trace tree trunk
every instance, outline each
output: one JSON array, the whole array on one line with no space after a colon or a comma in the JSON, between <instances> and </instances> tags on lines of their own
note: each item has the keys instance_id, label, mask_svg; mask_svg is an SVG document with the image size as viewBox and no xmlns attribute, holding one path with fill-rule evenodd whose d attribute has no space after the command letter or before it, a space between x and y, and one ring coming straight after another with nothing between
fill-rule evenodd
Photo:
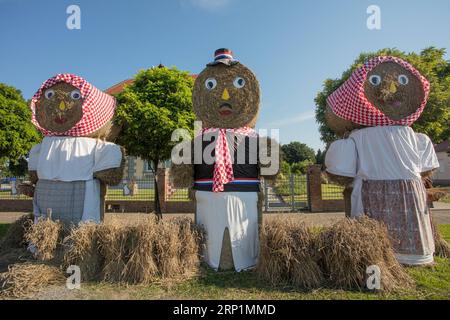
<instances>
[{"instance_id":1,"label":"tree trunk","mask_svg":"<svg viewBox=\"0 0 450 320\"><path fill-rule=\"evenodd\" d=\"M153 160L154 171L153 169L154 177L154 188L155 192L154 199L154 203L155 213L158 219L162 219L161 204L160 206L159 191L158 181L157 177L159 160L158 159Z\"/></svg>"}]
</instances>

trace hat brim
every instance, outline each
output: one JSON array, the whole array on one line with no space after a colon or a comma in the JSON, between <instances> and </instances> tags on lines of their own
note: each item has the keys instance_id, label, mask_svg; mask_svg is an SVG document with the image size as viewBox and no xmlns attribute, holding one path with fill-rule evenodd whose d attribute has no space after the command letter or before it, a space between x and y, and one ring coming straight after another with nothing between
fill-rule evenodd
<instances>
[{"instance_id":1,"label":"hat brim","mask_svg":"<svg viewBox=\"0 0 450 320\"><path fill-rule=\"evenodd\" d=\"M215 66L219 64L223 64L228 66L232 66L235 65L239 63L239 61L232 59L234 60L228 59L221 59L214 61L206 65L209 66Z\"/></svg>"}]
</instances>

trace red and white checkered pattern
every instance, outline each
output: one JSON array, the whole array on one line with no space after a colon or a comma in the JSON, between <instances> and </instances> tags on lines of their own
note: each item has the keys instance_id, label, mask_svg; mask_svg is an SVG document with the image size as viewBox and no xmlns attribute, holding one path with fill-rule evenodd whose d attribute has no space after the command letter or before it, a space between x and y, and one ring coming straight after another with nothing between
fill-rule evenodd
<instances>
[{"instance_id":1,"label":"red and white checkered pattern","mask_svg":"<svg viewBox=\"0 0 450 320\"><path fill-rule=\"evenodd\" d=\"M430 90L430 82L424 77L409 63L399 58L390 56L380 56L367 61L363 66L356 70L346 82L328 97L327 101L335 114L340 117L358 124L366 126L411 125L419 118L425 107L427 102ZM402 66L411 72L421 81L425 95L420 107L412 114L403 119L397 121L389 118L369 102L365 95L364 86L368 73L378 65L385 62L394 62Z\"/></svg>"},{"instance_id":2,"label":"red and white checkered pattern","mask_svg":"<svg viewBox=\"0 0 450 320\"><path fill-rule=\"evenodd\" d=\"M257 137L257 133L254 129L247 127L242 128L231 129L219 128L206 128L202 130L202 133L218 133L218 134L215 146L215 162L213 178L213 192L224 192L224 185L229 183L235 180L234 176L231 155L226 134L248 136L253 137Z\"/></svg>"},{"instance_id":3,"label":"red and white checkered pattern","mask_svg":"<svg viewBox=\"0 0 450 320\"><path fill-rule=\"evenodd\" d=\"M72 136L76 137L81 136L85 136L94 133L105 125L107 121L111 120L114 114L116 103L115 98L101 91L82 78L72 74L59 74L44 82L31 100L32 120L33 124L46 136L52 136L56 135L63 136ZM40 126L36 119L36 104L45 90L60 82L65 82L79 89L84 100L82 107L83 113L82 119L71 129L63 133L52 132Z\"/></svg>"}]
</instances>

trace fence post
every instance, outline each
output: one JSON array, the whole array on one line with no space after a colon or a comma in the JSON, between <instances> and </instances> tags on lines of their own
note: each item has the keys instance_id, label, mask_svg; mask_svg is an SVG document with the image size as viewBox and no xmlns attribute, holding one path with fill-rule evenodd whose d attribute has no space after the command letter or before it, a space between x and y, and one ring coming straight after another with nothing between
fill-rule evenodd
<instances>
[{"instance_id":1,"label":"fence post","mask_svg":"<svg viewBox=\"0 0 450 320\"><path fill-rule=\"evenodd\" d=\"M312 212L319 212L323 210L322 192L321 169L321 165L311 165L308 169L307 181L308 185L308 198L310 210Z\"/></svg>"},{"instance_id":2,"label":"fence post","mask_svg":"<svg viewBox=\"0 0 450 320\"><path fill-rule=\"evenodd\" d=\"M293 213L295 210L295 203L294 186L294 174L291 174L290 177L290 187L291 205L292 209L291 210Z\"/></svg>"},{"instance_id":3,"label":"fence post","mask_svg":"<svg viewBox=\"0 0 450 320\"><path fill-rule=\"evenodd\" d=\"M263 179L264 189L264 200L265 212L268 212L269 210L269 188L266 180Z\"/></svg>"},{"instance_id":4,"label":"fence post","mask_svg":"<svg viewBox=\"0 0 450 320\"><path fill-rule=\"evenodd\" d=\"M160 204L161 210L164 213L168 212L167 211L167 200L166 195L168 194L167 189L169 184L168 169L164 168L160 168L157 172L158 193L159 197Z\"/></svg>"}]
</instances>

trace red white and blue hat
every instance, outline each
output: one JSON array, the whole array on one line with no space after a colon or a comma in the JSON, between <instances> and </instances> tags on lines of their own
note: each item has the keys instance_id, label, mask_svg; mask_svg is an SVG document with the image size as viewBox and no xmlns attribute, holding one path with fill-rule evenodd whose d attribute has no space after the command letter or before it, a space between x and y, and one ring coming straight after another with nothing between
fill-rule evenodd
<instances>
[{"instance_id":1,"label":"red white and blue hat","mask_svg":"<svg viewBox=\"0 0 450 320\"><path fill-rule=\"evenodd\" d=\"M216 65L220 63L222 64L229 65L237 64L239 62L233 58L233 53L230 49L222 48L221 49L217 49L214 54L214 61L208 64L208 66L211 66Z\"/></svg>"}]
</instances>

